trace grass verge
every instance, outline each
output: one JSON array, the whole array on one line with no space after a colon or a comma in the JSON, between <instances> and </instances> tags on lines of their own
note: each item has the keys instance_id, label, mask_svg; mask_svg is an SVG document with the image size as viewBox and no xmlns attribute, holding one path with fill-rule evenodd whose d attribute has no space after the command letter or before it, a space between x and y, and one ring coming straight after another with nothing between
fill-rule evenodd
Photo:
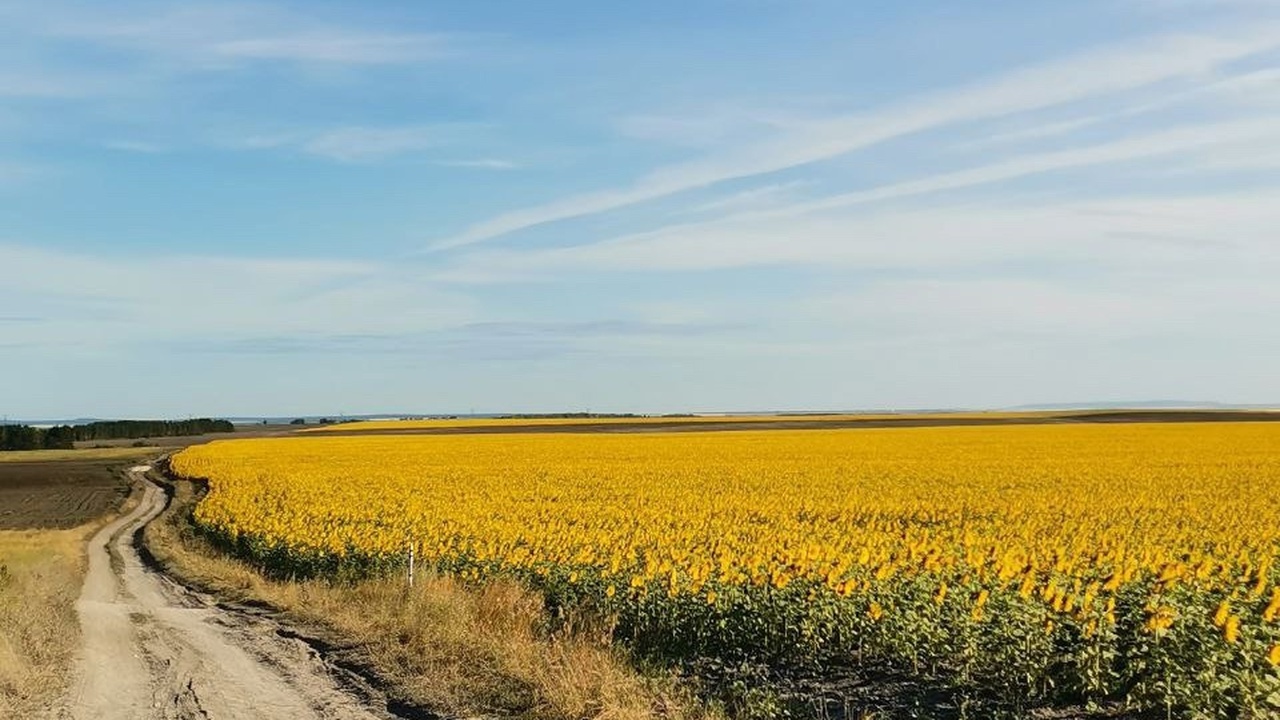
<instances>
[{"instance_id":1,"label":"grass verge","mask_svg":"<svg viewBox=\"0 0 1280 720\"><path fill-rule=\"evenodd\" d=\"M154 457L168 448L148 447L111 447L76 449L0 451L0 463L10 462L14 463L53 462L70 460L91 461L106 461L143 460Z\"/></svg>"},{"instance_id":2,"label":"grass verge","mask_svg":"<svg viewBox=\"0 0 1280 720\"><path fill-rule=\"evenodd\" d=\"M67 529L0 530L0 717L32 717L51 703L64 691L70 678L80 634L75 605L80 593L87 564L85 549L88 538L119 512L124 512L137 501L132 494L121 507L91 522ZM15 456L26 456L26 462L59 459L69 451L37 451L30 453L0 453L0 463ZM86 459L116 460L143 456L136 450L126 453L85 453Z\"/></svg>"},{"instance_id":3,"label":"grass verge","mask_svg":"<svg viewBox=\"0 0 1280 720\"><path fill-rule=\"evenodd\" d=\"M385 683L392 698L449 717L495 716L549 720L670 718L674 720L715 720L721 713L697 701L690 689L668 674L638 672L623 652L609 644L607 625L587 619L551 622L540 598L511 582L474 586L441 576L419 577L411 590L402 579L371 580L352 583L331 583L323 580L283 581L269 579L244 562L225 555L197 535L189 519L199 491L188 481L171 482L174 499L170 511L147 527L143 540L157 562L181 581L227 600L264 604L352 652Z\"/></svg>"},{"instance_id":4,"label":"grass verge","mask_svg":"<svg viewBox=\"0 0 1280 720\"><path fill-rule=\"evenodd\" d=\"M96 526L83 526L68 530L0 531L0 717L29 717L46 705L62 690L72 663L78 637L75 605L85 567L84 541Z\"/></svg>"}]
</instances>

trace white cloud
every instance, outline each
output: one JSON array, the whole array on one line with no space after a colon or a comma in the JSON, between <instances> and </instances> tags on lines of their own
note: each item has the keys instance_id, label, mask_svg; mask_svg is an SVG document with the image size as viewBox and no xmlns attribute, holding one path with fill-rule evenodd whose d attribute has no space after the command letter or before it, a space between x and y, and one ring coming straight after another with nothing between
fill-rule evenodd
<instances>
[{"instance_id":1,"label":"white cloud","mask_svg":"<svg viewBox=\"0 0 1280 720\"><path fill-rule=\"evenodd\" d=\"M428 126L406 127L348 127L325 132L306 141L301 147L306 153L344 162L355 162L375 160L397 155L423 151L448 142L440 128Z\"/></svg>"},{"instance_id":2,"label":"white cloud","mask_svg":"<svg viewBox=\"0 0 1280 720\"><path fill-rule=\"evenodd\" d=\"M618 122L617 129L623 136L639 140L659 142L676 146L705 148L742 141L765 132L788 128L801 124L812 113L802 113L798 110L785 111L780 109L786 102L779 99L774 106L764 107L758 104L750 107L737 104L716 103L680 114L644 114L625 117Z\"/></svg>"},{"instance_id":3,"label":"white cloud","mask_svg":"<svg viewBox=\"0 0 1280 720\"><path fill-rule=\"evenodd\" d=\"M787 307L799 317L834 320L837 325L883 335L906 337L944 333L991 336L1018 333L1052 335L1106 332L1124 334L1168 329L1170 324L1182 321L1179 304L1170 304L1167 292L1152 296L1149 286L1102 285L1092 287L1040 279L979 277L968 279L934 279L890 280L867 283L857 291L812 296Z\"/></svg>"},{"instance_id":4,"label":"white cloud","mask_svg":"<svg viewBox=\"0 0 1280 720\"><path fill-rule=\"evenodd\" d=\"M1278 9L1275 0L1129 0L1132 4L1162 13L1172 10L1183 9L1206 9L1238 8L1254 10L1260 9Z\"/></svg>"},{"instance_id":5,"label":"white cloud","mask_svg":"<svg viewBox=\"0 0 1280 720\"><path fill-rule=\"evenodd\" d=\"M0 245L0 265L7 269L0 285L0 298L7 307L23 307L22 315L41 319L6 329L6 337L39 348L46 344L72 342L103 348L150 342L251 340L264 337L351 336L421 332L472 320L470 304L465 298L436 288L389 265L367 262L178 256L119 258L59 252L19 245Z\"/></svg>"},{"instance_id":6,"label":"white cloud","mask_svg":"<svg viewBox=\"0 0 1280 720\"><path fill-rule=\"evenodd\" d=\"M1207 102L1218 108L1233 107L1251 109L1272 109L1280 107L1280 68L1267 68L1224 78L1176 92L1165 92L1120 109L1061 121L1029 123L1024 127L962 144L961 149L987 148L1004 144L1013 144L1059 136L1079 130L1125 119L1147 115L1157 111L1187 105L1194 101Z\"/></svg>"},{"instance_id":7,"label":"white cloud","mask_svg":"<svg viewBox=\"0 0 1280 720\"><path fill-rule=\"evenodd\" d=\"M799 189L811 185L811 182L798 180L784 183L772 184L739 192L697 205L689 209L690 213L720 212L737 210L758 209L763 205L772 205L793 197Z\"/></svg>"},{"instance_id":8,"label":"white cloud","mask_svg":"<svg viewBox=\"0 0 1280 720\"><path fill-rule=\"evenodd\" d=\"M359 64L384 64L417 61L440 57L448 53L449 44L440 36L373 34L362 34L329 30L289 36L243 38L209 43L209 51L219 56L257 60L286 60L290 61Z\"/></svg>"},{"instance_id":9,"label":"white cloud","mask_svg":"<svg viewBox=\"0 0 1280 720\"><path fill-rule=\"evenodd\" d=\"M748 192L723 201L720 209L737 211L713 220L678 224L585 245L545 250L474 253L443 276L468 282L486 282L510 276L536 276L548 272L594 269L650 271L754 266L777 264L836 264L889 262L898 267L931 260L919 248L941 250L944 257L988 257L1021 252L1030 244L1053 256L1082 243L1108 242L1109 233L1199 233L1208 239L1232 227L1255 237L1257 229L1279 219L1259 197L1245 194L1234 209L1216 201L1172 199L1162 212L1183 219L1185 209L1199 210L1174 227L1147 217L1136 224L1122 218L1087 223L1074 216L1077 212L1092 213L1097 205L1067 204L1037 208L1014 205L942 207L851 213L851 209L887 201L1008 181L1037 174L1172 156L1201 172L1226 167L1265 167L1274 162L1280 142L1280 118L1199 124L1063 151L1028 154L989 165L800 202L750 210L789 186L764 186L759 198ZM1148 206L1148 201L1134 200L1106 204L1120 213L1129 201L1135 209ZM1239 226L1241 217L1263 224ZM1216 212L1232 213L1231 219L1216 218ZM1010 236L1015 226L1017 240L1001 239Z\"/></svg>"},{"instance_id":10,"label":"white cloud","mask_svg":"<svg viewBox=\"0 0 1280 720\"><path fill-rule=\"evenodd\" d=\"M374 162L404 155L415 154L455 145L466 140L473 128L467 125L448 123L433 125L381 126L361 126L341 127L322 130L298 129L269 132L251 132L220 140L221 146L242 150L265 150L285 148L334 161L348 163ZM496 159L481 159L473 161L443 161L434 164L489 169L512 169L516 164Z\"/></svg>"},{"instance_id":11,"label":"white cloud","mask_svg":"<svg viewBox=\"0 0 1280 720\"><path fill-rule=\"evenodd\" d=\"M1215 148L1237 149L1242 147L1252 150L1273 148L1280 143L1280 118L1226 122L1172 129L1106 143L1054 152L1030 154L982 167L842 194L774 209L758 211L726 219L730 221L803 215L835 208L999 182L1047 172L1143 159Z\"/></svg>"},{"instance_id":12,"label":"white cloud","mask_svg":"<svg viewBox=\"0 0 1280 720\"><path fill-rule=\"evenodd\" d=\"M928 272L978 269L1012 262L1050 266L1065 263L1101 268L1164 268L1173 273L1280 271L1280 251L1271 228L1280 227L1280 205L1274 202L1275 188L1235 194L1116 198L1108 201L1047 203L994 201L850 210L812 215L760 218L673 228L581 246L549 249L476 251L462 257L438 278L461 282L507 282L514 279L544 279L591 272L673 272L773 266L799 266L869 272L894 269Z\"/></svg>"},{"instance_id":13,"label":"white cloud","mask_svg":"<svg viewBox=\"0 0 1280 720\"><path fill-rule=\"evenodd\" d=\"M1280 145L1267 148L1247 147L1212 149L1190 159L1179 168L1180 172L1187 175L1211 172L1246 171L1259 170L1280 170Z\"/></svg>"},{"instance_id":14,"label":"white cloud","mask_svg":"<svg viewBox=\"0 0 1280 720\"><path fill-rule=\"evenodd\" d=\"M59 3L10 12L9 23L23 25L47 37L91 42L108 47L160 57L181 58L188 66L211 69L243 62L264 61L351 65L374 65L408 63L438 58L454 51L453 37L443 34L378 32L323 22L313 13L299 14L268 6L237 3L198 3L175 5L140 3L113 3L109 13L96 6Z\"/></svg>"},{"instance_id":15,"label":"white cloud","mask_svg":"<svg viewBox=\"0 0 1280 720\"><path fill-rule=\"evenodd\" d=\"M967 149L987 148L1004 144L1016 144L1031 140L1037 140L1067 134L1082 128L1093 126L1118 116L1114 114L1100 114L1049 123L1033 123L1026 127L997 134L961 144L960 148Z\"/></svg>"},{"instance_id":16,"label":"white cloud","mask_svg":"<svg viewBox=\"0 0 1280 720\"><path fill-rule=\"evenodd\" d=\"M1197 79L1225 63L1280 46L1280 27L1265 24L1225 36L1166 36L1131 42L1016 71L981 82L866 114L815 121L800 130L783 134L775 140L743 147L700 161L668 166L649 173L630 186L568 197L551 203L508 213L472 225L459 234L434 242L432 249L444 249L471 244L541 224L607 211L735 178L755 176L835 157L898 137L960 122L987 119L1046 108L1174 80Z\"/></svg>"}]
</instances>

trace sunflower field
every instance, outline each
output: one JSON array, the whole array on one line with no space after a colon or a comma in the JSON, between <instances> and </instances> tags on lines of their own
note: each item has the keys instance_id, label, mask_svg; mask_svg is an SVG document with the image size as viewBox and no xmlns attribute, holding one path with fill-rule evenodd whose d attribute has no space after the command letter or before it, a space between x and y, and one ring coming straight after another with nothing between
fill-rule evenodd
<instances>
[{"instance_id":1,"label":"sunflower field","mask_svg":"<svg viewBox=\"0 0 1280 720\"><path fill-rule=\"evenodd\" d=\"M910 678L963 703L1024 715L1038 708L1107 708L1180 717L1280 717L1280 423L1206 423L603 434L316 436L221 441L188 449L171 459L176 474L209 481L194 521L210 536L276 575L354 578L402 571L411 548L419 565L473 582L512 577L542 592L553 612L587 607L615 619L614 637L642 655L695 666L763 666L770 673L850 673L867 678Z\"/></svg>"}]
</instances>

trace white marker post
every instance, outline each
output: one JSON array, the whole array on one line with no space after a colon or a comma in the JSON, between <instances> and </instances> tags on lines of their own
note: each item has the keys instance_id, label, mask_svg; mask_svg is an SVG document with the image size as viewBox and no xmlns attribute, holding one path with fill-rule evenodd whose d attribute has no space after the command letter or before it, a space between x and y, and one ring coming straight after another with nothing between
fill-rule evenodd
<instances>
[{"instance_id":1,"label":"white marker post","mask_svg":"<svg viewBox=\"0 0 1280 720\"><path fill-rule=\"evenodd\" d=\"M415 562L415 548L413 543L409 543L408 566L408 585L410 589L414 586Z\"/></svg>"}]
</instances>

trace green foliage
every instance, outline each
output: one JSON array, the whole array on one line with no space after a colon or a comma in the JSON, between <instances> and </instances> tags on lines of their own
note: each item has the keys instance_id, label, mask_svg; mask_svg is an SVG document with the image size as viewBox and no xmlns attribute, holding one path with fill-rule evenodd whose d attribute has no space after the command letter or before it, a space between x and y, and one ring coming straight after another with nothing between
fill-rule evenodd
<instances>
[{"instance_id":1,"label":"green foliage","mask_svg":"<svg viewBox=\"0 0 1280 720\"><path fill-rule=\"evenodd\" d=\"M565 617L584 610L614 618L614 637L647 662L685 667L738 718L826 717L826 705L804 690L785 694L780 690L803 679L838 678L891 689L861 702L882 717L1028 717L1039 708L1121 708L1191 719L1276 717L1280 704L1280 676L1267 660L1268 649L1280 642L1280 624L1261 620L1268 601L1260 592L1224 597L1183 585L1167 586L1150 577L1061 612L1012 586L987 594L977 579L958 577L940 594L940 578L925 574L859 584L844 596L819 583L793 582L780 589L769 584L705 588L702 593L671 592L663 585L620 588L589 570L546 565L518 573L460 555L425 569L473 580L510 576L543 593L552 616ZM284 545L244 536L234 537L206 528L202 532L226 549L252 561L276 577L326 577L341 581L404 572L405 556L372 556L351 550L343 554L302 554ZM1239 636L1230 642L1211 618L1225 599L1241 619ZM1156 606L1171 609L1176 619L1168 630L1152 631L1147 622Z\"/></svg>"},{"instance_id":2,"label":"green foliage","mask_svg":"<svg viewBox=\"0 0 1280 720\"><path fill-rule=\"evenodd\" d=\"M112 439L132 439L197 435L216 433L230 433L235 431L235 427L230 421L216 419L201 418L175 421L124 420L116 421L102 421L73 426L75 440L82 441Z\"/></svg>"},{"instance_id":3,"label":"green foliage","mask_svg":"<svg viewBox=\"0 0 1280 720\"><path fill-rule=\"evenodd\" d=\"M180 421L104 421L72 426L63 425L46 428L39 428L23 425L0 425L0 451L36 450L45 449L72 449L76 441L92 441L116 439L134 439L235 432L234 424L225 420L193 419Z\"/></svg>"}]
</instances>

